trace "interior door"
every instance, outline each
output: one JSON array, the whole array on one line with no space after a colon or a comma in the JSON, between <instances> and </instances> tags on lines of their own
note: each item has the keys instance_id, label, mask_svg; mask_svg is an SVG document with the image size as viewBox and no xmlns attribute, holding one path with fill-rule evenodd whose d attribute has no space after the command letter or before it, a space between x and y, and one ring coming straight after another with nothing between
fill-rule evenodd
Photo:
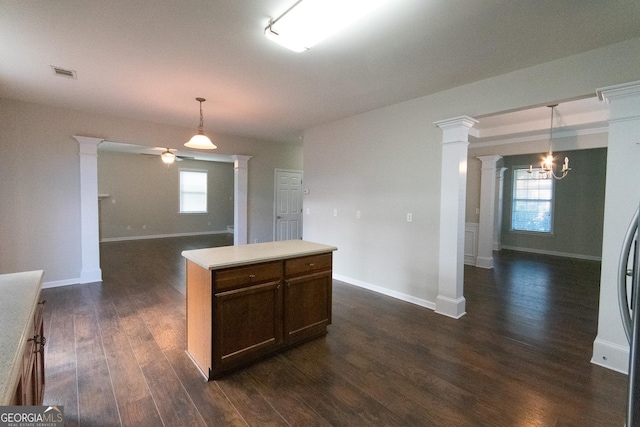
<instances>
[{"instance_id":1,"label":"interior door","mask_svg":"<svg viewBox=\"0 0 640 427\"><path fill-rule=\"evenodd\" d=\"M280 170L276 170L275 175L275 215L274 240L278 241L287 240L302 239L302 171Z\"/></svg>"}]
</instances>

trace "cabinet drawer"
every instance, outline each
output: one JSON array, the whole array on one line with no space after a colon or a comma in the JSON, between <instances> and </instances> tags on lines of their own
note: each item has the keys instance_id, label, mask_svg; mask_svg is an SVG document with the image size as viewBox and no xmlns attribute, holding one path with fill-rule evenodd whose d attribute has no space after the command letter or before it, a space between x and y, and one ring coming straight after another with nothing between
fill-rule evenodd
<instances>
[{"instance_id":1,"label":"cabinet drawer","mask_svg":"<svg viewBox=\"0 0 640 427\"><path fill-rule=\"evenodd\" d=\"M264 263L251 265L240 267L236 267L214 271L214 293L228 290L235 289L270 281L280 280L282 276L282 261L275 261Z\"/></svg>"},{"instance_id":2,"label":"cabinet drawer","mask_svg":"<svg viewBox=\"0 0 640 427\"><path fill-rule=\"evenodd\" d=\"M296 275L301 275L331 269L332 265L332 254L330 253L324 254L314 255L291 259L285 260L285 275L288 277Z\"/></svg>"}]
</instances>

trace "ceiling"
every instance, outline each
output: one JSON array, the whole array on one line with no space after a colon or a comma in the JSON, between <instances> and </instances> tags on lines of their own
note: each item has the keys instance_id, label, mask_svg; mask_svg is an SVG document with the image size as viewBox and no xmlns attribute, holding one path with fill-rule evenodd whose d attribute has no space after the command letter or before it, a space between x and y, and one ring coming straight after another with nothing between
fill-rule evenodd
<instances>
[{"instance_id":1,"label":"ceiling","mask_svg":"<svg viewBox=\"0 0 640 427\"><path fill-rule=\"evenodd\" d=\"M248 136L264 140L289 141L298 139L304 129L449 88L640 36L640 2L636 0L566 0L544 1L522 0L392 0L363 20L303 53L293 53L268 40L262 33L270 18L280 16L295 0L156 0L150 1L102 0L0 0L0 97L174 125L198 128L198 97L204 97L205 132ZM77 78L57 77L50 66L74 70Z\"/></svg>"}]
</instances>

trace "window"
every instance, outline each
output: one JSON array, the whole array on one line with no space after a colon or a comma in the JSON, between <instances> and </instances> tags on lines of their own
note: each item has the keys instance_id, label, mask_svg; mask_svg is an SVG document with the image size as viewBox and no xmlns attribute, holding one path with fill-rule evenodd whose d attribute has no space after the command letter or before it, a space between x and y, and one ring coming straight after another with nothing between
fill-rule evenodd
<instances>
[{"instance_id":1,"label":"window","mask_svg":"<svg viewBox=\"0 0 640 427\"><path fill-rule=\"evenodd\" d=\"M515 231L524 231L546 233L552 233L553 185L553 179L543 179L539 178L536 172L530 174L526 168L514 168L513 192L512 213L511 229Z\"/></svg>"},{"instance_id":2,"label":"window","mask_svg":"<svg viewBox=\"0 0 640 427\"><path fill-rule=\"evenodd\" d=\"M207 213L207 171L202 171L180 170L180 213Z\"/></svg>"}]
</instances>

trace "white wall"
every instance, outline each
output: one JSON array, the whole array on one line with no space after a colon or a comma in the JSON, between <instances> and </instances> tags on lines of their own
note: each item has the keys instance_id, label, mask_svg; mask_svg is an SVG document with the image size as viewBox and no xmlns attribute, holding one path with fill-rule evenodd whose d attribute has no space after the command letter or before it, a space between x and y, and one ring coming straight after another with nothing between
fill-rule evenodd
<instances>
[{"instance_id":1,"label":"white wall","mask_svg":"<svg viewBox=\"0 0 640 427\"><path fill-rule=\"evenodd\" d=\"M234 178L233 163L191 160L176 161L169 165L164 164L159 157L98 150L98 193L109 195L100 202L100 235L102 240L125 239L148 236L165 236L195 233L216 233L227 232L227 227L234 225L233 210ZM207 172L207 213L189 214L180 214L179 173L180 169L202 170Z\"/></svg>"},{"instance_id":2,"label":"white wall","mask_svg":"<svg viewBox=\"0 0 640 427\"><path fill-rule=\"evenodd\" d=\"M438 284L438 240L455 236L439 236L441 146L442 133L433 122L463 115L474 117L593 95L598 87L636 80L640 77L640 38L492 78L316 127L305 132L304 145L305 185L311 191L304 201L306 213L304 228L305 238L338 246L334 261L335 276L352 283L373 288L422 303L427 306L435 304ZM407 223L405 215L413 213L413 223ZM359 208L363 216L356 220L355 213ZM338 216L333 216L333 209L338 209Z\"/></svg>"},{"instance_id":3,"label":"white wall","mask_svg":"<svg viewBox=\"0 0 640 427\"><path fill-rule=\"evenodd\" d=\"M77 283L80 275L80 204L78 143L72 135L93 136L116 142L173 148L178 148L193 135L194 129L159 124L4 99L0 99L0 236L0 274L28 270L45 269L45 285ZM218 146L217 153L225 155L241 154L253 156L249 163L249 239L271 240L273 231L273 182L275 168L301 169L302 163L301 144L269 142L249 138L209 134Z\"/></svg>"}]
</instances>

